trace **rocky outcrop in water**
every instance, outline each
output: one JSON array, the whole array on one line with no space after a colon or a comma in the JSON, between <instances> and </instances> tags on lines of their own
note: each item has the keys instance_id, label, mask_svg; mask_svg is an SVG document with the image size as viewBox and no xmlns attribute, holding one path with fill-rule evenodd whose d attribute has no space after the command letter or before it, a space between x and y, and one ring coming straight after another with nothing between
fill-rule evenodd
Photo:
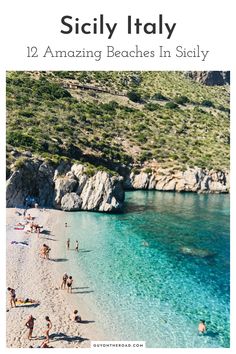
<instances>
[{"instance_id":1,"label":"rocky outcrop in water","mask_svg":"<svg viewBox=\"0 0 236 354\"><path fill-rule=\"evenodd\" d=\"M200 249L189 247L182 247L181 246L180 251L182 254L196 257L205 258L209 258L215 256L216 254L205 249Z\"/></svg>"},{"instance_id":2,"label":"rocky outcrop in water","mask_svg":"<svg viewBox=\"0 0 236 354\"><path fill-rule=\"evenodd\" d=\"M196 81L206 85L209 86L220 86L228 84L230 84L230 72L228 71L188 71L187 73L186 71L186 76Z\"/></svg>"},{"instance_id":3,"label":"rocky outcrop in water","mask_svg":"<svg viewBox=\"0 0 236 354\"><path fill-rule=\"evenodd\" d=\"M148 189L164 191L191 192L208 193L225 193L229 192L229 173L221 171L219 172L211 170L212 171L204 170L199 168L195 168L189 169L183 172L181 171L174 171L170 169L162 169L160 168L149 173L142 171L140 173L136 174L132 172L125 180L125 189Z\"/></svg>"},{"instance_id":4,"label":"rocky outcrop in water","mask_svg":"<svg viewBox=\"0 0 236 354\"><path fill-rule=\"evenodd\" d=\"M42 161L29 159L16 171L13 173L7 182L7 188L6 195L7 207L23 206L26 198L29 195L36 197L40 206L54 207L68 211L73 210L88 210L104 212L114 212L121 211L123 207L124 197L124 192L122 184L122 177L110 176L107 172L99 171L92 176L88 176L84 166L80 165L59 165L57 169Z\"/></svg>"}]
</instances>

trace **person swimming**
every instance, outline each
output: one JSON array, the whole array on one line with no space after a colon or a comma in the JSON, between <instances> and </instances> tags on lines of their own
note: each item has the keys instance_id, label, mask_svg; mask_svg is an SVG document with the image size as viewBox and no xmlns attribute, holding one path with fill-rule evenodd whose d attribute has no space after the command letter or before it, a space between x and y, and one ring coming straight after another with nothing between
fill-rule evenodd
<instances>
[{"instance_id":1,"label":"person swimming","mask_svg":"<svg viewBox=\"0 0 236 354\"><path fill-rule=\"evenodd\" d=\"M198 330L199 334L204 334L206 331L206 325L205 320L200 320L200 322L198 326Z\"/></svg>"}]
</instances>

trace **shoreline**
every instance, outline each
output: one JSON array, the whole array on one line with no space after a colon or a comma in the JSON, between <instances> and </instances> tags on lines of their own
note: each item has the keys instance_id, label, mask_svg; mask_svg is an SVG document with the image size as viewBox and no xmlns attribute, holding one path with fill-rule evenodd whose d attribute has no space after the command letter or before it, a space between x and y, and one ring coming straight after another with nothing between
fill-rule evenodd
<instances>
[{"instance_id":1,"label":"shoreline","mask_svg":"<svg viewBox=\"0 0 236 354\"><path fill-rule=\"evenodd\" d=\"M16 209L12 208L7 208L7 267L6 286L16 289L16 296L20 298L31 298L40 302L39 306L25 306L21 305L16 308L10 309L9 300L7 295L7 306L6 321L7 325L6 336L7 347L19 348L32 346L36 347L42 343L43 339L45 316L49 316L52 322L53 327L50 333L51 337L49 345L54 347L63 348L75 348L80 347L89 348L91 340L103 340L104 336L93 320L93 314L89 305L86 299L86 292L80 291L78 296L76 292L68 295L66 290L61 290L60 285L62 276L65 270L69 273L69 257L64 258L62 256L66 238L64 232L65 212L52 209L29 209L28 211L43 228L47 232L45 234L41 233L39 239L36 233L29 233L27 234L23 231L14 229L14 225L18 222L23 220L23 215L16 215ZM25 323L31 314L36 318L33 335L40 339L27 340L27 330ZM39 255L39 250L44 242L51 247L50 260L42 259ZM69 318L77 308L82 319L82 323L75 323ZM25 247L20 244L11 244L11 241L21 242L26 240L30 247ZM79 289L76 279L73 275L74 280L73 287ZM23 209L17 209L22 213Z\"/></svg>"}]
</instances>

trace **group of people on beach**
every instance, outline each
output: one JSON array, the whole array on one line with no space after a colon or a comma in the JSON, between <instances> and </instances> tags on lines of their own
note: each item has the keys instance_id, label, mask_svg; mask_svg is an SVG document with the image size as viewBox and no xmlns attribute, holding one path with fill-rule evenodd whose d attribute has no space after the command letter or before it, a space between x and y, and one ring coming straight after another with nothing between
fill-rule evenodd
<instances>
[{"instance_id":1,"label":"group of people on beach","mask_svg":"<svg viewBox=\"0 0 236 354\"><path fill-rule=\"evenodd\" d=\"M25 325L28 329L28 333L27 337L30 341L32 338L32 336L34 327L34 323L36 319L31 314L25 324ZM45 319L46 323L45 324L45 332L44 330L45 339L43 343L46 344L50 343L49 342L49 333L52 328L52 323L49 317L50 316L46 316Z\"/></svg>"},{"instance_id":2,"label":"group of people on beach","mask_svg":"<svg viewBox=\"0 0 236 354\"><path fill-rule=\"evenodd\" d=\"M61 289L67 289L67 290L68 293L72 293L72 288L73 280L72 276L68 276L68 274L66 273L64 273L62 278Z\"/></svg>"},{"instance_id":3,"label":"group of people on beach","mask_svg":"<svg viewBox=\"0 0 236 354\"><path fill-rule=\"evenodd\" d=\"M10 308L14 308L22 305L23 304L41 304L31 299L17 299L15 289L8 287L9 298ZM33 220L36 218L32 216L28 213L26 208L23 213L24 219L20 224L20 222L17 224L24 226L28 224L30 229L26 232L37 232L39 237L41 226ZM45 325L44 336L45 338L42 343L38 348L50 348L48 345L49 341L50 331L52 328L52 323L48 315L45 318ZM73 276L64 273L62 278L61 289L67 289L67 293L72 293L73 287L72 289L73 280ZM28 330L27 337L30 341L32 339L34 327L36 319L33 315L30 315L25 324ZM40 249L40 256L45 259L49 259L51 249L48 245L44 243ZM78 312L78 310L74 310L71 316L71 320L76 323L81 322L81 317ZM79 243L77 239L75 242L75 249L78 253L79 249ZM66 243L67 245L67 249L70 249L70 239L68 238ZM16 213L18 215L22 215L22 213L17 210ZM65 227L68 227L67 223L65 223ZM41 339L36 337L35 337L35 339Z\"/></svg>"},{"instance_id":4,"label":"group of people on beach","mask_svg":"<svg viewBox=\"0 0 236 354\"><path fill-rule=\"evenodd\" d=\"M79 249L79 243L77 239L75 242L75 249L78 253ZM70 239L68 238L66 242L66 245L68 251L70 248Z\"/></svg>"}]
</instances>

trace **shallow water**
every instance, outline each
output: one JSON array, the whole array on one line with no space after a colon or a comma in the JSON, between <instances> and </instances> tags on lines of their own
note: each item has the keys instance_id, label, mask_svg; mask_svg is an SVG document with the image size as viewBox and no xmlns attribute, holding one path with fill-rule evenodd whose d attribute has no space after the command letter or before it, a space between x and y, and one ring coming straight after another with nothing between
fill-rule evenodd
<instances>
[{"instance_id":1,"label":"shallow water","mask_svg":"<svg viewBox=\"0 0 236 354\"><path fill-rule=\"evenodd\" d=\"M114 215L84 212L71 213L66 216L68 222L67 235L73 243L78 238L81 251L71 253L71 262L73 273L93 304L94 310L100 315L95 319L107 335L107 340L145 340L148 347L230 347L229 332L229 270L230 266L229 241L229 195L201 195L190 193L175 193L137 191L126 193L126 205L124 214ZM208 333L203 336L198 336L197 329L199 319L205 319L208 327Z\"/></svg>"}]
</instances>

